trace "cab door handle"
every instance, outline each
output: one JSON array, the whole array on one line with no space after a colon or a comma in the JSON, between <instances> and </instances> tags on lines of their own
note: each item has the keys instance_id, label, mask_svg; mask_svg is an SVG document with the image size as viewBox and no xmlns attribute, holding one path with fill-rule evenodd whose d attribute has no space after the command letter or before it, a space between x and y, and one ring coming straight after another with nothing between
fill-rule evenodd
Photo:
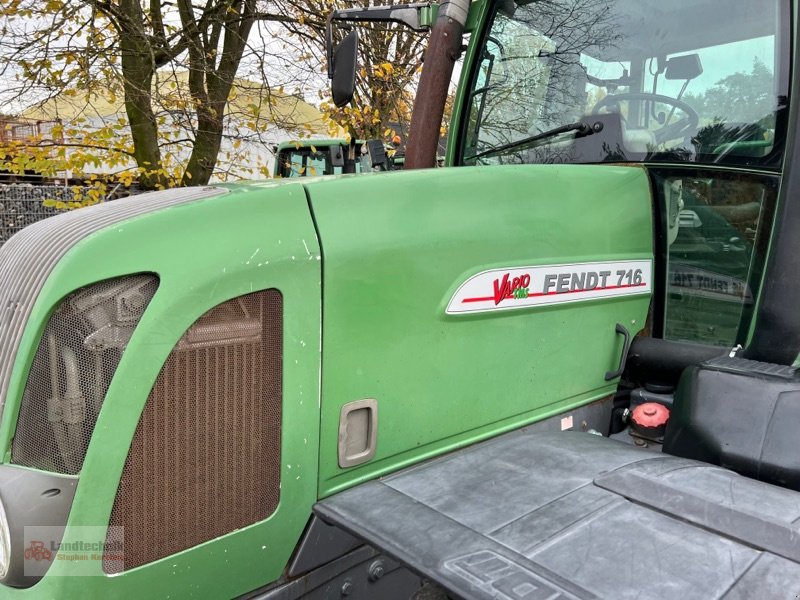
<instances>
[{"instance_id":1,"label":"cab door handle","mask_svg":"<svg viewBox=\"0 0 800 600\"><path fill-rule=\"evenodd\" d=\"M631 334L622 324L616 323L616 334L623 336L624 341L617 371L608 371L605 375L605 380L609 381L621 376L624 371L627 357L631 343Z\"/></svg>"}]
</instances>

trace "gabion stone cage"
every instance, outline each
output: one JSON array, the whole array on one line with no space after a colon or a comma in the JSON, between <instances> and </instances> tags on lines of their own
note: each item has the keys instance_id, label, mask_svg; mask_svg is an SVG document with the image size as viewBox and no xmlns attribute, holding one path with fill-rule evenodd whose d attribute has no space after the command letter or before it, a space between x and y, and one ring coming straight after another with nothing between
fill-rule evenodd
<instances>
[{"instance_id":1,"label":"gabion stone cage","mask_svg":"<svg viewBox=\"0 0 800 600\"><path fill-rule=\"evenodd\" d=\"M46 199L62 199L66 201L72 200L73 192L67 187L50 185L11 184L9 185L0 185L0 245L4 244L13 234L30 224L62 212L54 207L48 207L43 204Z\"/></svg>"},{"instance_id":2,"label":"gabion stone cage","mask_svg":"<svg viewBox=\"0 0 800 600\"><path fill-rule=\"evenodd\" d=\"M75 201L75 194L72 186L23 183L13 183L9 184L0 184L0 247L12 236L24 227L41 220L64 212L63 208L44 205L45 200L67 203ZM108 200L114 199L138 193L140 190L118 187L113 189Z\"/></svg>"}]
</instances>

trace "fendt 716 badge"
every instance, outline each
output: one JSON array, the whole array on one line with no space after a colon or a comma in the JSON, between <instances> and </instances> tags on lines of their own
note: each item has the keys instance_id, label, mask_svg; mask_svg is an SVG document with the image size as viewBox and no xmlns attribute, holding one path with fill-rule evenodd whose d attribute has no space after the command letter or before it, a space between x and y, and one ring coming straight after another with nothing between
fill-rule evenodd
<instances>
[{"instance_id":1,"label":"fendt 716 badge","mask_svg":"<svg viewBox=\"0 0 800 600\"><path fill-rule=\"evenodd\" d=\"M446 313L451 314L484 312L582 301L651 293L652 265L651 260L634 260L632 261L588 263L523 267L485 271L472 277L460 286L448 304Z\"/></svg>"}]
</instances>

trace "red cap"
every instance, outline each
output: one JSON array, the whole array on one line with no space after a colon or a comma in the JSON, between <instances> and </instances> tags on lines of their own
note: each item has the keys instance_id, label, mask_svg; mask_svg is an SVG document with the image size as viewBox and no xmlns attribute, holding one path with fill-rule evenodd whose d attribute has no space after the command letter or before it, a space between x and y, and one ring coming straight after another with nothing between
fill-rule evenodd
<instances>
[{"instance_id":1,"label":"red cap","mask_svg":"<svg viewBox=\"0 0 800 600\"><path fill-rule=\"evenodd\" d=\"M631 418L631 424L634 429L645 435L651 435L662 436L670 415L669 409L665 406L658 403L650 402L636 406L633 410Z\"/></svg>"}]
</instances>

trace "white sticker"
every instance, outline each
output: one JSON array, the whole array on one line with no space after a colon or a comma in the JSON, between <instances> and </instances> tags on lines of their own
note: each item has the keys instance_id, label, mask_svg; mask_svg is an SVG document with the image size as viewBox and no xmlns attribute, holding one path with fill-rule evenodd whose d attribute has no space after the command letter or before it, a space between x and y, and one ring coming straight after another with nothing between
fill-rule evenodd
<instances>
[{"instance_id":1,"label":"white sticker","mask_svg":"<svg viewBox=\"0 0 800 600\"><path fill-rule=\"evenodd\" d=\"M561 419L561 431L565 431L573 428L574 424L573 417L574 416L570 415Z\"/></svg>"},{"instance_id":2,"label":"white sticker","mask_svg":"<svg viewBox=\"0 0 800 600\"><path fill-rule=\"evenodd\" d=\"M450 314L473 313L576 302L589 300L652 293L652 264L650 260L634 260L632 261L604 262L538 266L491 270L480 273L472 277L459 287L449 303L446 312Z\"/></svg>"}]
</instances>

